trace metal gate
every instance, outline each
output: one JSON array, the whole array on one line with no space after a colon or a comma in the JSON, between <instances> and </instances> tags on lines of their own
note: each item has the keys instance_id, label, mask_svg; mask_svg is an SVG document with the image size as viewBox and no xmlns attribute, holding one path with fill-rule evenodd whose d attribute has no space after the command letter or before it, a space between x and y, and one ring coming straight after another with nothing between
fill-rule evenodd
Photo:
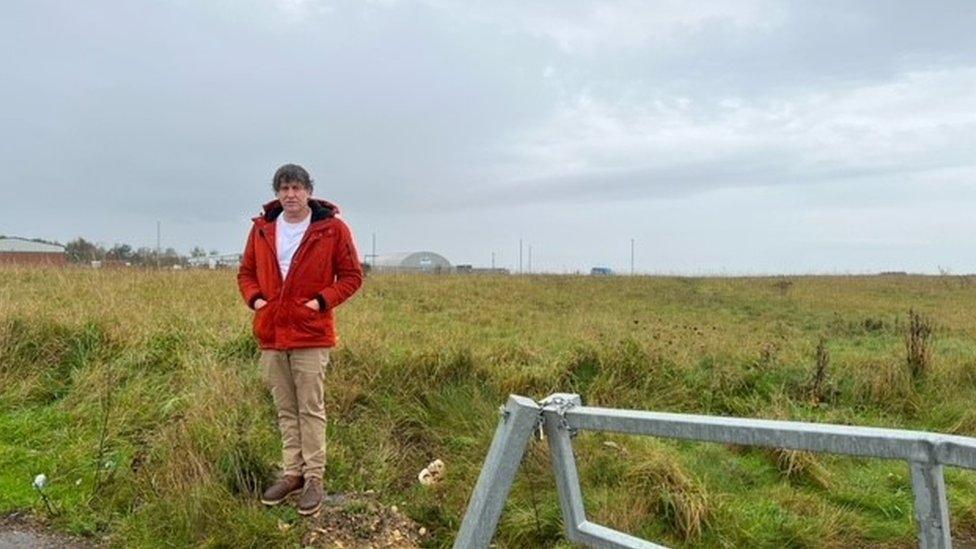
<instances>
[{"instance_id":1,"label":"metal gate","mask_svg":"<svg viewBox=\"0 0 976 549\"><path fill-rule=\"evenodd\" d=\"M920 548L951 548L948 508L942 466L946 465L976 469L976 439L925 432L837 425L636 411L582 406L580 395L557 393L538 403L527 397L512 395L500 410L501 418L454 545L456 549L487 548L493 537L506 500L532 433L541 428L547 435L567 539L593 547L622 548L656 548L661 546L587 520L572 444L572 436L579 430L603 431L677 439L779 448L908 461L911 471Z\"/></svg>"}]
</instances>

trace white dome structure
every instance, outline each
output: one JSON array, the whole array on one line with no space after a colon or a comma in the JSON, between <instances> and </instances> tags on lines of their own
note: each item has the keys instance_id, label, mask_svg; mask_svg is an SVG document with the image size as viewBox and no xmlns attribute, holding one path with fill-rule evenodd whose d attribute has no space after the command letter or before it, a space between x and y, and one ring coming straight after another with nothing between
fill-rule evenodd
<instances>
[{"instance_id":1,"label":"white dome structure","mask_svg":"<svg viewBox=\"0 0 976 549\"><path fill-rule=\"evenodd\" d=\"M371 264L371 269L375 271L392 272L447 273L452 271L452 265L446 258L436 253L428 251L419 251L379 255L374 258Z\"/></svg>"}]
</instances>

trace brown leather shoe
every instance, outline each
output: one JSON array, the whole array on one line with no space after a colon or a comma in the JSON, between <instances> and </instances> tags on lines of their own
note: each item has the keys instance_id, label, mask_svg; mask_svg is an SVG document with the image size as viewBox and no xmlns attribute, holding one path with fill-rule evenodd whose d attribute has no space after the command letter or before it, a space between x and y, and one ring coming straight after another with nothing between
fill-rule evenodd
<instances>
[{"instance_id":1,"label":"brown leather shoe","mask_svg":"<svg viewBox=\"0 0 976 549\"><path fill-rule=\"evenodd\" d=\"M304 489L298 503L298 512L302 515L310 515L315 513L321 508L324 495L324 490L321 478L310 477L305 482Z\"/></svg>"},{"instance_id":2,"label":"brown leather shoe","mask_svg":"<svg viewBox=\"0 0 976 549\"><path fill-rule=\"evenodd\" d=\"M270 506L276 505L280 503L290 495L302 489L304 482L303 476L285 475L279 480L264 491L261 500L263 504Z\"/></svg>"}]
</instances>

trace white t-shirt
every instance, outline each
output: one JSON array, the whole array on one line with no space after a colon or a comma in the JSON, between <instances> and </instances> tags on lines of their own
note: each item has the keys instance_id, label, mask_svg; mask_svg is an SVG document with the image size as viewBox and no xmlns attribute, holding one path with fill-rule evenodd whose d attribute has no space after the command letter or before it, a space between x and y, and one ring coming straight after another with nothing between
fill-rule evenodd
<instances>
[{"instance_id":1,"label":"white t-shirt","mask_svg":"<svg viewBox=\"0 0 976 549\"><path fill-rule=\"evenodd\" d=\"M293 256L310 224L311 212L305 219L297 223L290 223L285 221L283 213L276 221L276 235L277 257L282 278L286 278Z\"/></svg>"}]
</instances>

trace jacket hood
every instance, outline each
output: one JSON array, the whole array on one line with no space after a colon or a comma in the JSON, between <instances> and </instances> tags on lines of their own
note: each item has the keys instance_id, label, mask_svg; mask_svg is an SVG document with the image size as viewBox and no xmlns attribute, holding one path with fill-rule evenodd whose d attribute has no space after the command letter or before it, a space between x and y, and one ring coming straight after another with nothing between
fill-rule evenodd
<instances>
[{"instance_id":1,"label":"jacket hood","mask_svg":"<svg viewBox=\"0 0 976 549\"><path fill-rule=\"evenodd\" d=\"M312 212L310 222L312 223L333 217L339 213L339 208L334 204L325 200L312 198L308 202ZM263 205L263 214L254 220L263 219L267 222L274 222L283 211L283 207L277 199Z\"/></svg>"}]
</instances>

